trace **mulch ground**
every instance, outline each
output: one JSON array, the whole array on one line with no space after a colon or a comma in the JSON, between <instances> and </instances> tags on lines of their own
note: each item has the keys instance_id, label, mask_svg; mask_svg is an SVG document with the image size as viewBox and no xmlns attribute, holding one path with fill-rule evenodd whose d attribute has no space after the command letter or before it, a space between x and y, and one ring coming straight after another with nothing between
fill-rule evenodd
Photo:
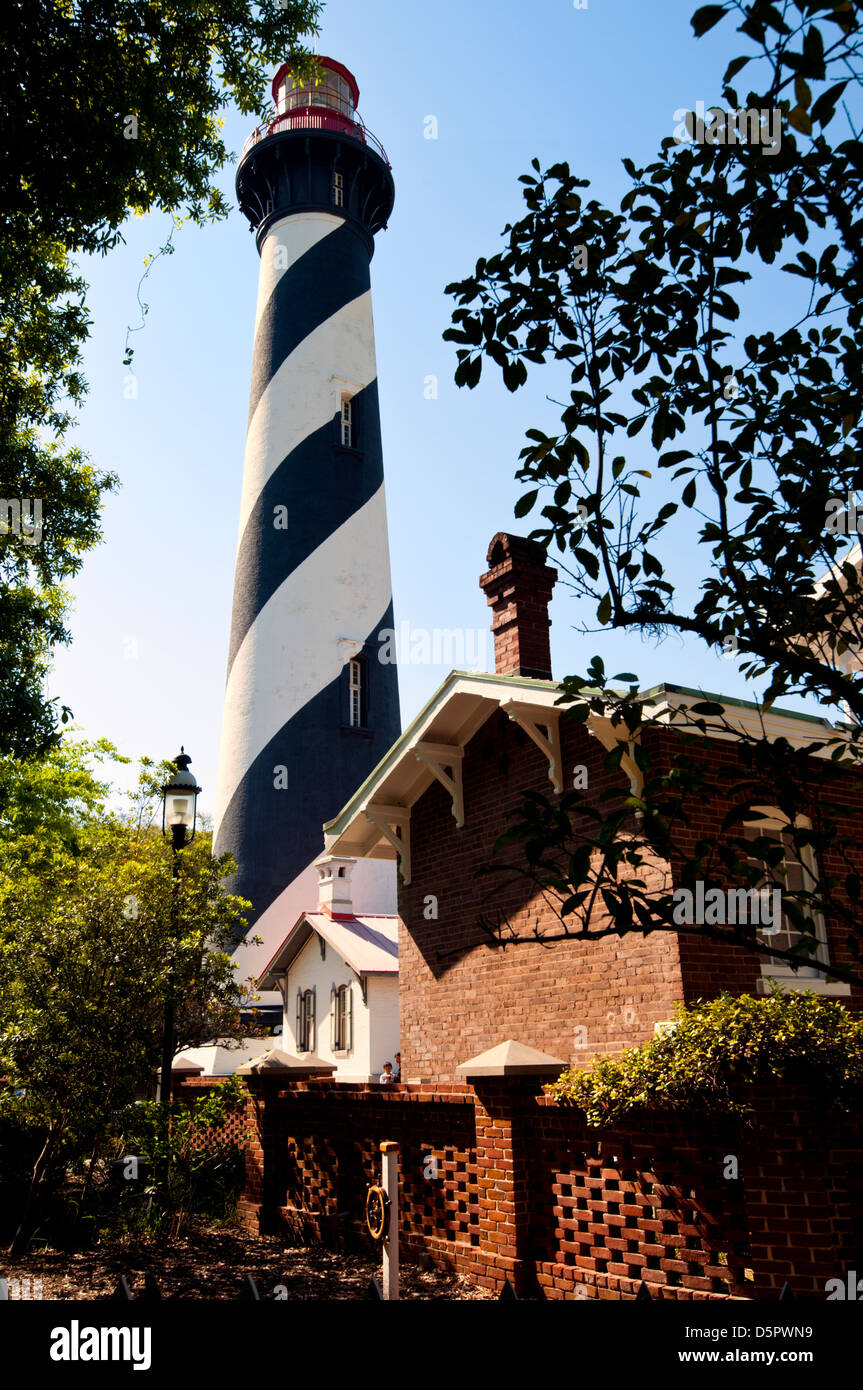
<instances>
[{"instance_id":1,"label":"mulch ground","mask_svg":"<svg viewBox=\"0 0 863 1390\"><path fill-rule=\"evenodd\" d=\"M48 1249L29 1252L12 1262L5 1258L0 1271L6 1278L40 1280L43 1300L100 1300L111 1296L124 1273L135 1296L143 1293L145 1270L153 1274L165 1300L239 1300L245 1276L253 1275L262 1298L271 1296L276 1286L283 1285L290 1300L355 1300L365 1297L372 1275L381 1280L381 1259L366 1255L337 1252L320 1247L288 1247L279 1237L256 1237L234 1228L203 1228L185 1232L171 1243L143 1248L104 1242L90 1250L71 1252ZM423 1270L414 1262L405 1262L400 1269L400 1296L404 1299L480 1300L495 1297L464 1278L442 1269Z\"/></svg>"}]
</instances>

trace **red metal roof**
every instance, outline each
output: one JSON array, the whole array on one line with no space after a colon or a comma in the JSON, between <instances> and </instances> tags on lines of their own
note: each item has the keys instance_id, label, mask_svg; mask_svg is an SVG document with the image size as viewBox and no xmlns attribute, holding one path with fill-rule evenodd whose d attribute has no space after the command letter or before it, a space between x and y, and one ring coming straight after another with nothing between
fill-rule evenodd
<instances>
[{"instance_id":1,"label":"red metal roof","mask_svg":"<svg viewBox=\"0 0 863 1390\"><path fill-rule=\"evenodd\" d=\"M351 89L354 105L359 102L359 88L355 77L344 65L331 58L318 55L317 60L320 65L336 73L346 81ZM273 80L272 89L274 102L278 100L278 87L284 78L285 74L291 71L292 67L290 62L285 62L279 68Z\"/></svg>"},{"instance_id":2,"label":"red metal roof","mask_svg":"<svg viewBox=\"0 0 863 1390\"><path fill-rule=\"evenodd\" d=\"M359 974L398 974L398 917L394 914L363 914L359 916L332 916L322 911L301 914L259 977L259 985L275 970L279 969L283 961L292 959L291 944L305 925L316 932Z\"/></svg>"}]
</instances>

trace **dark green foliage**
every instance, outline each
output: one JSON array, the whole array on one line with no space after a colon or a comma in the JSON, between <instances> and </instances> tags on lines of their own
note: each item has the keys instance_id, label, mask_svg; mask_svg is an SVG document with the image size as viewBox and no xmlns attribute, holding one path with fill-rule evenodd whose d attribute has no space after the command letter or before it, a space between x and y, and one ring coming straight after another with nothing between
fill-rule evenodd
<instances>
[{"instance_id":1,"label":"dark green foliage","mask_svg":"<svg viewBox=\"0 0 863 1390\"><path fill-rule=\"evenodd\" d=\"M221 1128L229 1118L245 1108L246 1093L239 1079L234 1076L190 1104L173 1102L167 1131L163 1107L158 1102L140 1102L127 1109L119 1124L120 1136L116 1149L118 1159L135 1156L140 1166L141 1180L119 1176L114 1185L114 1201L108 1206L106 1226L137 1237L176 1236L190 1219L231 1220L244 1178L244 1148L233 1138L227 1138Z\"/></svg>"},{"instance_id":2,"label":"dark green foliage","mask_svg":"<svg viewBox=\"0 0 863 1390\"><path fill-rule=\"evenodd\" d=\"M673 1028L648 1043L597 1063L589 1070L570 1068L545 1090L559 1103L579 1106L592 1126L611 1126L635 1111L654 1110L747 1114L751 1108L751 1086L760 1081L793 1081L815 1090L828 1102L848 1111L858 1109L863 1092L863 1022L840 1004L812 994L778 994L763 999L725 994L710 1002L676 1007Z\"/></svg>"},{"instance_id":3,"label":"dark green foliage","mask_svg":"<svg viewBox=\"0 0 863 1390\"><path fill-rule=\"evenodd\" d=\"M299 36L314 28L320 7L315 1L187 0L180 5L163 0L12 0L3 9L0 81L0 205L4 211L0 259L0 492L3 499L40 499L43 535L35 545L20 535L0 535L0 752L23 756L49 748L69 713L45 696L45 678L54 646L69 641L67 581L77 574L84 554L99 542L101 498L118 483L114 469L94 466L68 439L75 411L88 389L81 372L81 349L91 326L84 301L85 286L71 259L76 252L105 252L122 240L122 225L130 214L158 211L201 224L226 215L228 209L214 178L230 157L221 137L220 114L232 99L248 114L261 110L271 69L294 52L302 55Z\"/></svg>"},{"instance_id":4,"label":"dark green foliage","mask_svg":"<svg viewBox=\"0 0 863 1390\"><path fill-rule=\"evenodd\" d=\"M690 143L676 130L645 169L624 158L631 185L616 212L605 208L564 160L522 176L525 217L505 228L502 249L448 289L457 301L447 338L458 344L457 383L475 387L487 359L513 390L539 365L568 380L557 430L528 428L518 475L527 486L515 514L539 513L532 536L546 545L581 602L583 632L612 627L655 637L684 633L731 657L758 688L764 708L789 695L814 696L833 720L855 719L846 736L814 728L809 753L826 753L843 773L859 768L863 730L863 672L848 668L847 654L863 645L863 578L848 556L857 537L827 523L863 481L863 216L863 150L854 120L861 92L860 4L828 0L745 1L700 7L692 21L697 36L732 15L750 50L730 63L720 88L724 107L776 114L779 142ZM684 885L698 878L745 884L739 821L757 803L779 806L794 827L795 848L834 854L840 869L811 891L784 899L795 926L803 929L798 961L814 940L814 911L822 910L848 926L848 950L857 959L861 935L857 845L836 830L836 807L860 804L856 783L832 778L817 814L810 807L820 779L788 743L737 737L740 766L710 780L699 770L691 742L682 741L670 767L653 757L649 735L658 723L630 675L608 679L598 657L589 671L564 682L573 718L604 717L628 752L611 748L605 769L644 773L645 785L628 798L624 777L607 799L568 796L561 807L541 797L525 804L505 842L527 851L515 868L555 895L565 935L584 930L593 907L603 907L613 932L670 927L669 898L659 902L643 871L670 855ZM713 800L731 814L720 835L684 844L693 811ZM701 542L700 570L685 588L671 578L683 527ZM723 719L707 700L680 720L692 732ZM771 268L778 285L767 322L753 287ZM737 944L764 951L751 932L736 935ZM744 71L751 88L745 96L730 84ZM794 824L801 810L819 824Z\"/></svg>"}]
</instances>

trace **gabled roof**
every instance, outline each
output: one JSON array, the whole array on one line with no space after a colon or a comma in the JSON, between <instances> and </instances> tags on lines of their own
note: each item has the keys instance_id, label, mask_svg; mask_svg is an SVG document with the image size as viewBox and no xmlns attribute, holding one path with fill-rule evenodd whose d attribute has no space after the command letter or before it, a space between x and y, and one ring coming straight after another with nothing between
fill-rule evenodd
<instances>
[{"instance_id":1,"label":"gabled roof","mask_svg":"<svg viewBox=\"0 0 863 1390\"><path fill-rule=\"evenodd\" d=\"M489 673L455 671L450 674L338 815L324 827L327 852L357 858L397 859L400 855L379 825L368 817L367 812L380 806L406 812L439 775L485 722L499 709L514 705L540 714L555 710L555 703L562 692L558 682ZM560 710L550 716L556 720Z\"/></svg>"},{"instance_id":2,"label":"gabled roof","mask_svg":"<svg viewBox=\"0 0 863 1390\"><path fill-rule=\"evenodd\" d=\"M302 914L285 938L258 981L258 988L263 990L277 988L277 975L284 973L315 932L359 975L376 974L396 975L398 971L398 917L391 914L352 916L332 916L322 911Z\"/></svg>"},{"instance_id":3,"label":"gabled roof","mask_svg":"<svg viewBox=\"0 0 863 1390\"><path fill-rule=\"evenodd\" d=\"M527 733L548 762L548 776L554 791L563 791L559 721L566 706L557 704L564 690L559 682L487 673L455 671L451 673L341 811L324 829L327 854L398 861L403 882L410 883L410 809L436 778L451 796L453 816L458 827L464 823L461 766L465 745L497 710L503 711ZM647 709L661 719L672 720L675 708L708 699L725 706L728 724L756 733L763 728L769 738L784 737L798 746L830 733L835 727L819 717L775 708L762 712L753 702L662 684L642 693ZM590 713L585 726L610 751L623 742L620 766L635 794L641 794L642 774L626 747L626 731L601 714ZM705 718L707 735L721 739L733 738L716 715Z\"/></svg>"}]
</instances>

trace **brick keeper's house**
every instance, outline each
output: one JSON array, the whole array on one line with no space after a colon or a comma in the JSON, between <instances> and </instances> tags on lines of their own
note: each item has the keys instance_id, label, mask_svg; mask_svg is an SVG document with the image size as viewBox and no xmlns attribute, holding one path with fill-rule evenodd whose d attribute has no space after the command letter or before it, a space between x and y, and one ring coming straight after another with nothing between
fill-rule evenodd
<instances>
[{"instance_id":1,"label":"brick keeper's house","mask_svg":"<svg viewBox=\"0 0 863 1390\"><path fill-rule=\"evenodd\" d=\"M794 974L786 964L705 940L670 932L494 947L477 919L505 917L520 935L561 932L561 925L541 897L517 886L488 900L490 879L476 879L476 867L494 862L492 847L525 790L561 792L572 785L574 769L587 768L587 786L599 796L614 780L625 789L640 775L627 751L618 774L604 772L602 762L619 735L608 720L592 716L586 726L564 717L551 671L548 606L556 575L539 546L503 533L492 541L481 585L492 609L496 673L452 673L336 819L325 828L329 854L399 859L399 948L402 1072L406 1081L454 1081L459 1064L509 1038L577 1064L649 1039L670 1016L673 1003L730 991L762 994L775 978L788 988L810 989L861 1007L862 988L829 980L829 963L852 963L836 924L822 923L819 956ZM802 746L832 732L825 720L775 709L763 716L766 734ZM705 698L702 692L664 684L647 693L658 713ZM757 733L761 725L754 704L712 695L723 703L730 723ZM728 735L716 729L702 740L701 756L713 766L736 757ZM655 766L677 745L675 734L647 730ZM863 781L848 777L848 832L863 807ZM702 822L692 826L692 837L717 829L724 807L705 804ZM674 882L674 865L657 865L657 884ZM784 917L776 944L789 945L795 934ZM778 811L775 820L759 823L759 833L783 831Z\"/></svg>"}]
</instances>

